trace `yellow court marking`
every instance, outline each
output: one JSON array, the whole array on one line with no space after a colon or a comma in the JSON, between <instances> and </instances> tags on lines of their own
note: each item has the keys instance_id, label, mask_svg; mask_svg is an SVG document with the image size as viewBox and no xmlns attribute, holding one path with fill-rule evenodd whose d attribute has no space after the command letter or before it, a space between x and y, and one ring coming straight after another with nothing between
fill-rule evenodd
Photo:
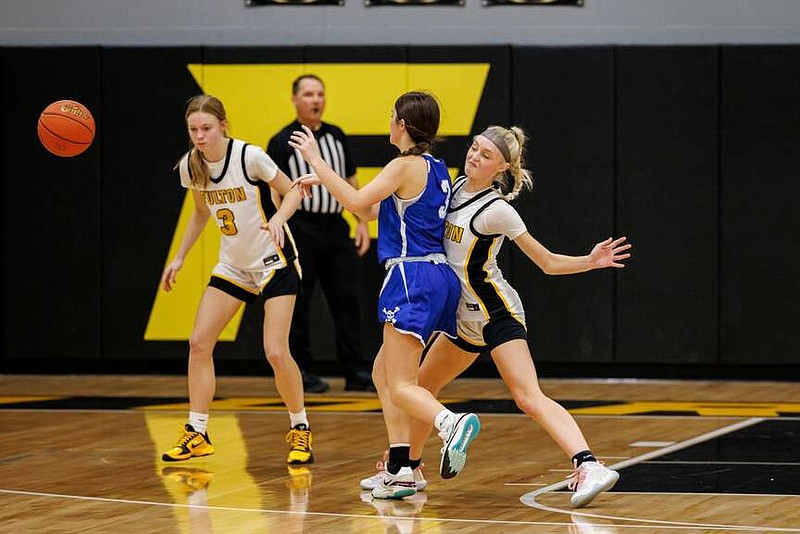
<instances>
[{"instance_id":1,"label":"yellow court marking","mask_svg":"<svg viewBox=\"0 0 800 534\"><path fill-rule=\"evenodd\" d=\"M574 415L622 416L665 415L719 417L765 417L800 416L800 403L684 402L653 401L619 402L610 401L604 405L568 409ZM61 396L0 396L0 408L17 404L16 408L25 408L27 403L50 402L50 406L32 406L31 408L57 409L67 407L81 410L81 399L90 399L85 410L106 409L132 410L154 412L189 410L188 399L169 403L161 402L156 398L141 397L132 402L127 397ZM305 397L306 410L317 412L381 412L380 400L375 396L321 396L311 395ZM213 399L213 409L223 411L248 411L281 412L286 410L283 400L277 397L234 397ZM446 405L469 403L468 410L480 413L515 414L519 411L487 411L482 409L483 403L493 403L510 399L472 399L464 397L438 399ZM69 401L69 406L59 406L58 400ZM580 402L562 398L561 403ZM107 408L103 407L103 399L108 399Z\"/></svg>"},{"instance_id":2,"label":"yellow court marking","mask_svg":"<svg viewBox=\"0 0 800 534\"><path fill-rule=\"evenodd\" d=\"M628 403L570 409L570 413L577 415L639 415L656 414L665 412L674 413L680 413L684 412L688 415L746 417L777 417L783 414L800 414L800 403L765 403L711 402L674 402L640 401Z\"/></svg>"},{"instance_id":3,"label":"yellow court marking","mask_svg":"<svg viewBox=\"0 0 800 534\"><path fill-rule=\"evenodd\" d=\"M169 414L152 412L145 414L147 426L155 453L155 476L161 480L167 493L176 506L172 508L179 534L190 534L200 530L204 532L269 532L269 520L262 516L234 516L207 506L208 504L241 506L252 508L277 505L272 495L264 490L248 470L248 454L247 443L240 427L238 417L234 414L218 414L214 416L214 443L224 447L226 453L191 459L191 463L185 462L162 462L161 453L174 445L185 420L185 415ZM190 507L200 505L197 509Z\"/></svg>"}]
</instances>

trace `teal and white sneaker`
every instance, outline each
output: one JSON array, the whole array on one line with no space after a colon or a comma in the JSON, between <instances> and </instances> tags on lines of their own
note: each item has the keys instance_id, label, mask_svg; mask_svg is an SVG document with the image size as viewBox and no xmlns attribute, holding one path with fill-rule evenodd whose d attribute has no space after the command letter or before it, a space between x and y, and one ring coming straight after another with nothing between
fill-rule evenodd
<instances>
[{"instance_id":1,"label":"teal and white sneaker","mask_svg":"<svg viewBox=\"0 0 800 534\"><path fill-rule=\"evenodd\" d=\"M454 414L452 425L439 433L444 443L440 465L440 475L446 479L453 478L462 471L466 463L467 455L467 448L471 441L479 434L481 426L477 415L470 413Z\"/></svg>"}]
</instances>

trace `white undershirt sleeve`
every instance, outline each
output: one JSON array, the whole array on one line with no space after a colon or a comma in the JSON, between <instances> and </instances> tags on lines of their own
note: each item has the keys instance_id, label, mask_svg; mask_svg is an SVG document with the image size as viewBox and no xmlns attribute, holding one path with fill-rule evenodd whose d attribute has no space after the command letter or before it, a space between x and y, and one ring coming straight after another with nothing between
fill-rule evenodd
<instances>
[{"instance_id":1,"label":"white undershirt sleeve","mask_svg":"<svg viewBox=\"0 0 800 534\"><path fill-rule=\"evenodd\" d=\"M245 163L248 174L252 180L257 178L267 182L272 181L277 174L278 168L274 161L266 154L262 148L254 145L251 145L246 148Z\"/></svg>"},{"instance_id":2,"label":"white undershirt sleeve","mask_svg":"<svg viewBox=\"0 0 800 534\"><path fill-rule=\"evenodd\" d=\"M492 235L501 234L507 237L512 241L527 231L527 227L518 213L511 205L504 201L500 200L494 202L481 213L475 220L474 225L476 230L483 234Z\"/></svg>"}]
</instances>

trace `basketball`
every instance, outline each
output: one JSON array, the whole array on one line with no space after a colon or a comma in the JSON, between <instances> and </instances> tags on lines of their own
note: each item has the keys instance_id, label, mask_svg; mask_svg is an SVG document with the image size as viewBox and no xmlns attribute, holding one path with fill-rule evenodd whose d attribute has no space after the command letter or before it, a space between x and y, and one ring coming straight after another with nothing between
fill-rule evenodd
<instances>
[{"instance_id":1,"label":"basketball","mask_svg":"<svg viewBox=\"0 0 800 534\"><path fill-rule=\"evenodd\" d=\"M92 143L95 133L95 123L92 114L85 106L78 102L70 100L59 100L48 105L40 115L38 123L38 136L43 146L52 154L62 157L72 157L83 153Z\"/></svg>"}]
</instances>

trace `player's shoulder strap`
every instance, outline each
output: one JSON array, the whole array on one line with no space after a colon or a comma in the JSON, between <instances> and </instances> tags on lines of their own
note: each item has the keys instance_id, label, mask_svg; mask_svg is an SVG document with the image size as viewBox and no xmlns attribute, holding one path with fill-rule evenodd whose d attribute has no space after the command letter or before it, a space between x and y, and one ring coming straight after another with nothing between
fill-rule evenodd
<instances>
[{"instance_id":1,"label":"player's shoulder strap","mask_svg":"<svg viewBox=\"0 0 800 534\"><path fill-rule=\"evenodd\" d=\"M500 196L494 196L494 197L485 202L482 206L479 207L473 215L470 220L470 229L472 233L476 236L480 238L489 239L493 239L503 234L483 234L477 231L474 225L474 222L478 216L482 214L487 208L495 202L503 200ZM494 191L494 189L490 189L485 192L488 193Z\"/></svg>"},{"instance_id":2,"label":"player's shoulder strap","mask_svg":"<svg viewBox=\"0 0 800 534\"><path fill-rule=\"evenodd\" d=\"M252 144L242 141L241 146L240 162L244 178L248 182L253 185L259 185L259 181L251 179L248 172L246 162L246 149Z\"/></svg>"}]
</instances>

